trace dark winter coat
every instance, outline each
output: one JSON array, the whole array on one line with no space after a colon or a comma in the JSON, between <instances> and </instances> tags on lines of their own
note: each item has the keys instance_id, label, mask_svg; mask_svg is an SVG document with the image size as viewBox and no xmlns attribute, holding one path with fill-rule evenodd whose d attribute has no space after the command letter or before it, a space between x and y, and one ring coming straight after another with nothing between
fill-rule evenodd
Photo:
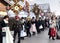
<instances>
[{"instance_id":1,"label":"dark winter coat","mask_svg":"<svg viewBox=\"0 0 60 43\"><path fill-rule=\"evenodd\" d=\"M13 31L20 31L22 28L21 21L14 21L12 28L15 30Z\"/></svg>"}]
</instances>

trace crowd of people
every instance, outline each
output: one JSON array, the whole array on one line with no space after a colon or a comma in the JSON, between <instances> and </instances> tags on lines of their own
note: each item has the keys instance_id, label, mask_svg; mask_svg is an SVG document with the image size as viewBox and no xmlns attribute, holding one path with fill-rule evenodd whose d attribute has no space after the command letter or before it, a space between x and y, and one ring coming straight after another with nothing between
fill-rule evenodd
<instances>
[{"instance_id":1,"label":"crowd of people","mask_svg":"<svg viewBox=\"0 0 60 43\"><path fill-rule=\"evenodd\" d=\"M41 33L41 31L43 32L45 29L49 29L49 31L48 31L49 40L52 37L53 40L55 40L55 39L60 39L60 37L58 33L58 31L60 31L60 17L59 18L54 15L53 15L49 17L49 16L47 16L45 14L40 14L43 13L43 11L40 12L39 6L37 4L34 4L33 9L32 9L33 11L29 11L29 3L27 1L26 2L24 1L23 3L22 1L18 2L18 4L22 6L22 8L20 8L20 10L18 10L19 8L17 8L15 9L15 7L13 6L14 8L11 8L11 6L7 6L6 10L7 10L7 13L8 15L4 16L3 18L2 21L0 21L0 43L5 43L5 42L3 42L3 40L4 38L3 37L5 37L6 38L6 43L15 43L16 40L16 36L18 32L18 42L17 43L20 43L20 40L24 40L25 39L25 37L29 37L29 38L33 36L37 35ZM13 20L13 23L9 25L10 22L9 21L11 21L12 22L9 17L13 17L14 18L14 20L12 19ZM12 26L11 28L12 28L13 31L15 33L12 35L11 31L10 31L10 25ZM41 17L38 17L39 18L35 17L36 15L40 15ZM24 15L24 17L21 17L21 15ZM30 17L25 17L25 16L28 16L29 15ZM14 10L18 10L18 11L14 11ZM24 4L26 4L25 6ZM17 17L16 15L18 15ZM18 6L15 6L18 7ZM20 10L22 10L20 11ZM15 14L15 13L17 13ZM33 17L33 16L35 16ZM21 2L21 3L20 3ZM19 16L20 16L20 17ZM21 18L20 18L21 17Z\"/></svg>"},{"instance_id":2,"label":"crowd of people","mask_svg":"<svg viewBox=\"0 0 60 43\"><path fill-rule=\"evenodd\" d=\"M45 27L45 19L43 18L42 20L41 16L39 19L37 19L34 17L32 17L32 19L28 17L27 18L21 17L23 18L19 18L17 15L15 18L16 20L13 24L12 29L13 27L14 33L14 37L15 37L17 32L20 33L18 35L20 36L17 36L22 38L20 39L24 39L24 37L31 37L32 35L36 35L40 33L42 31L44 31ZM48 26L47 23L46 26ZM18 29L17 30L17 28L18 28ZM18 31L19 31L20 32L18 32Z\"/></svg>"},{"instance_id":3,"label":"crowd of people","mask_svg":"<svg viewBox=\"0 0 60 43\"><path fill-rule=\"evenodd\" d=\"M7 16L4 17L3 20L1 21L1 23L0 23L0 28L2 28L2 29L0 29L0 41L4 40L2 39L3 36L6 36L8 38L9 37L13 38L11 40L9 39L10 41L9 42L13 43L14 42L15 43L15 40L16 40L16 36L18 32L18 43L20 43L20 40L24 40L25 37L31 37L32 35L34 36L34 35L40 34L41 31L43 31L48 28L49 29L48 35L49 35L49 40L52 37L53 40L55 40L55 37L56 37L56 39L60 39L60 36L58 35L58 32L60 30L60 18L58 18L56 16L51 16L51 18L48 17L39 17L37 20L35 17L29 18L28 16L27 18L25 17L26 18L22 17L22 18L20 18L18 16L15 16L15 21L13 22L13 25L12 28L14 32L14 36L12 37L12 35L10 34L10 32L9 32L10 30L8 30L9 28L8 27L10 26L8 24L9 24L9 17ZM2 32L2 30L7 29L7 30L6 30ZM7 43L8 43L8 39L7 39ZM4 27L7 27L7 28ZM4 35L2 36L2 35ZM8 29L7 29L8 28ZM9 36L8 36L9 35Z\"/></svg>"}]
</instances>

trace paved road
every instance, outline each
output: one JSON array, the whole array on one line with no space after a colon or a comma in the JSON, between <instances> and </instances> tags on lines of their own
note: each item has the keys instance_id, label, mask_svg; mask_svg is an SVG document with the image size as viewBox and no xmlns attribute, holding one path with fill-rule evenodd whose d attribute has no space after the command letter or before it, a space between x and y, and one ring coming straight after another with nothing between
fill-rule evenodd
<instances>
[{"instance_id":1,"label":"paved road","mask_svg":"<svg viewBox=\"0 0 60 43\"><path fill-rule=\"evenodd\" d=\"M48 29L46 29L46 30L42 32L36 36L32 36L31 38L25 38L25 40L21 40L21 43L60 43L60 40L53 40L48 38ZM18 39L17 41L17 36L16 38L16 42L14 43L17 43ZM5 43L5 37L4 39L4 43ZM60 30L58 33L60 34ZM13 33L13 32L12 31L12 33Z\"/></svg>"},{"instance_id":2,"label":"paved road","mask_svg":"<svg viewBox=\"0 0 60 43\"><path fill-rule=\"evenodd\" d=\"M43 32L42 32L36 36L32 36L31 38L25 38L25 40L22 40L21 43L60 43L60 40L53 40L48 38L48 29L46 30ZM59 33L60 33L60 32L59 31Z\"/></svg>"}]
</instances>

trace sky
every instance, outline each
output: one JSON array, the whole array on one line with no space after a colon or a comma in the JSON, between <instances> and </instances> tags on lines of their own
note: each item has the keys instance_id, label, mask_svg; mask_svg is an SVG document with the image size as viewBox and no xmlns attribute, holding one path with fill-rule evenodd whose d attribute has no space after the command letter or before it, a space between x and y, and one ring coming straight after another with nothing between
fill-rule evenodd
<instances>
[{"instance_id":1,"label":"sky","mask_svg":"<svg viewBox=\"0 0 60 43\"><path fill-rule=\"evenodd\" d=\"M60 15L60 0L27 0L31 2L31 4L35 3L40 4L49 3L50 5L51 12L55 12L56 15Z\"/></svg>"}]
</instances>

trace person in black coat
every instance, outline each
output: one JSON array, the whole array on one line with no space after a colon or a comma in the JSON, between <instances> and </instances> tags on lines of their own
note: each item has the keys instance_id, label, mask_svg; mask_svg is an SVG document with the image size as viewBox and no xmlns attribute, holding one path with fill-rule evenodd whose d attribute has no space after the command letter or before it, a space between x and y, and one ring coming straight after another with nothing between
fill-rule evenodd
<instances>
[{"instance_id":1,"label":"person in black coat","mask_svg":"<svg viewBox=\"0 0 60 43\"><path fill-rule=\"evenodd\" d=\"M45 20L46 19L42 18L42 22L43 30L42 28L43 32L45 28Z\"/></svg>"},{"instance_id":2,"label":"person in black coat","mask_svg":"<svg viewBox=\"0 0 60 43\"><path fill-rule=\"evenodd\" d=\"M36 19L35 23L36 25L37 33L39 34L40 33L39 26L39 19Z\"/></svg>"},{"instance_id":3,"label":"person in black coat","mask_svg":"<svg viewBox=\"0 0 60 43\"><path fill-rule=\"evenodd\" d=\"M60 16L58 21L59 29L60 31Z\"/></svg>"},{"instance_id":4,"label":"person in black coat","mask_svg":"<svg viewBox=\"0 0 60 43\"><path fill-rule=\"evenodd\" d=\"M0 23L0 43L2 43L2 33L1 22Z\"/></svg>"},{"instance_id":5,"label":"person in black coat","mask_svg":"<svg viewBox=\"0 0 60 43\"><path fill-rule=\"evenodd\" d=\"M39 26L43 25L42 24L42 20L40 16L39 21ZM40 32L42 29L41 27Z\"/></svg>"},{"instance_id":6,"label":"person in black coat","mask_svg":"<svg viewBox=\"0 0 60 43\"><path fill-rule=\"evenodd\" d=\"M22 32L26 32L25 29L26 31L25 26L25 20L22 16L21 21L21 25L22 27L21 32L24 31ZM24 40L25 35L23 36L21 36L21 40Z\"/></svg>"},{"instance_id":7,"label":"person in black coat","mask_svg":"<svg viewBox=\"0 0 60 43\"><path fill-rule=\"evenodd\" d=\"M0 43L4 43L2 42L3 40L3 36L6 36L6 33L4 32L2 32L2 28L5 27L9 26L7 25L9 24L4 22L9 20L9 16L7 14L6 17L5 15L3 19L0 23Z\"/></svg>"},{"instance_id":8,"label":"person in black coat","mask_svg":"<svg viewBox=\"0 0 60 43\"><path fill-rule=\"evenodd\" d=\"M15 16L15 20L12 27L13 27L14 31L14 43L15 43L15 41L17 33L18 33L18 43L20 43L20 38L21 28L21 24L20 20L18 16Z\"/></svg>"},{"instance_id":9,"label":"person in black coat","mask_svg":"<svg viewBox=\"0 0 60 43\"><path fill-rule=\"evenodd\" d=\"M31 22L32 21L28 20L26 22L26 27L27 37L31 37L30 29L31 27ZM28 17L28 19L29 19L29 18Z\"/></svg>"},{"instance_id":10,"label":"person in black coat","mask_svg":"<svg viewBox=\"0 0 60 43\"><path fill-rule=\"evenodd\" d=\"M51 28L49 28L48 34L49 36L49 40L51 38L50 31L51 33Z\"/></svg>"},{"instance_id":11,"label":"person in black coat","mask_svg":"<svg viewBox=\"0 0 60 43\"><path fill-rule=\"evenodd\" d=\"M49 25L49 19L48 16L45 20L45 27L47 27L48 29Z\"/></svg>"}]
</instances>

